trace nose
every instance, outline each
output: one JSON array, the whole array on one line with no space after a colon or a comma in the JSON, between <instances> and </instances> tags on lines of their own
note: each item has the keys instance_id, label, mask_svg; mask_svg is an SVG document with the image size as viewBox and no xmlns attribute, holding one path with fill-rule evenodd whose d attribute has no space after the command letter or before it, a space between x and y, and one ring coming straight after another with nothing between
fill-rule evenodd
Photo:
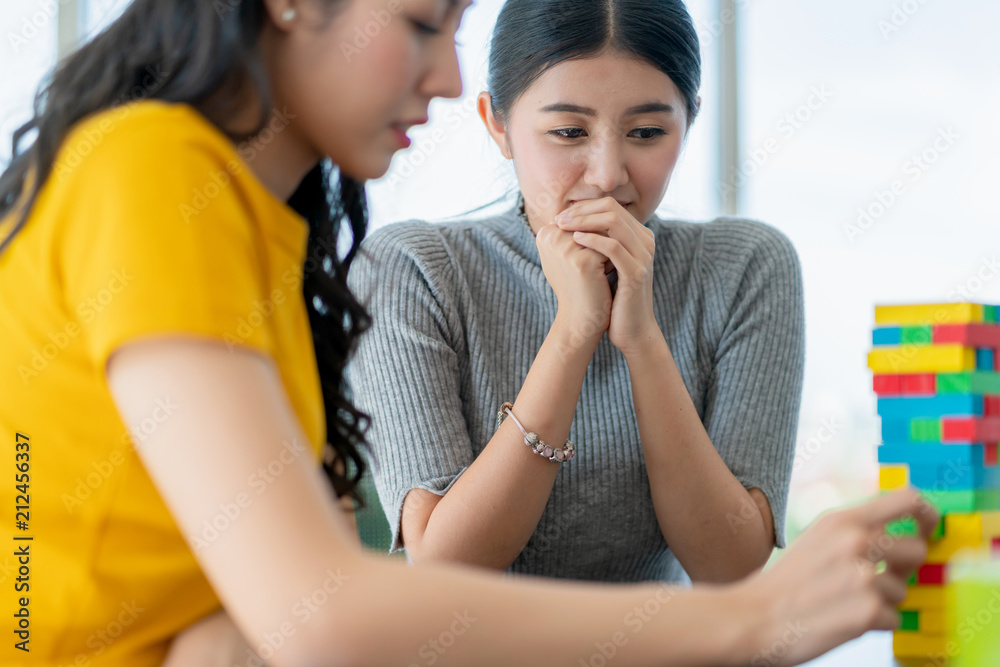
<instances>
[{"instance_id":1,"label":"nose","mask_svg":"<svg viewBox=\"0 0 1000 667\"><path fill-rule=\"evenodd\" d=\"M455 43L445 37L434 40L439 43L434 46L429 63L429 68L421 86L421 92L430 98L437 97L454 99L462 95L463 89L457 51Z\"/></svg>"},{"instance_id":2,"label":"nose","mask_svg":"<svg viewBox=\"0 0 1000 667\"><path fill-rule=\"evenodd\" d=\"M629 182L629 177L625 162L624 148L619 141L612 139L606 139L592 144L584 179L587 184L606 193L612 193L617 189Z\"/></svg>"}]
</instances>

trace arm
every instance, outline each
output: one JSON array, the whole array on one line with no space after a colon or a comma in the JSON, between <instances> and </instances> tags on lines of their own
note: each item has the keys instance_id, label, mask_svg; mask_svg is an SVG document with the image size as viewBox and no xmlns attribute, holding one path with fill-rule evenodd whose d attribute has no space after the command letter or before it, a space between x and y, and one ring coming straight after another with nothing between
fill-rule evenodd
<instances>
[{"instance_id":1,"label":"arm","mask_svg":"<svg viewBox=\"0 0 1000 667\"><path fill-rule=\"evenodd\" d=\"M451 561L507 570L521 552L536 528L550 496L559 466L529 451L523 442L523 436L511 419L506 419L487 446L443 497L422 489L411 490L404 503L401 529L408 556L416 563L428 560ZM587 368L597 343L580 348L572 346L572 327L558 316L534 361L514 404L514 412L525 426L553 447L561 447L567 438Z\"/></svg>"},{"instance_id":2,"label":"arm","mask_svg":"<svg viewBox=\"0 0 1000 667\"><path fill-rule=\"evenodd\" d=\"M926 546L918 539L898 539L877 556L889 563L885 573L875 576L875 567L859 566L868 556L868 539L884 530L884 523L912 509L915 497L910 491L884 496L871 505L825 519L766 577L729 588L671 589L659 586L571 585L559 582L514 582L457 567L424 566L413 568L363 553L315 464L298 457L216 542L195 552L202 568L239 631L255 649L283 636L281 646L267 660L277 667L407 664L431 654L442 667L477 665L577 665L614 642L617 664L658 666L743 665L780 638L787 622L799 620L813 628L776 665L796 664L872 628L894 627L898 620L892 605L905 594L905 579L926 554ZM127 344L113 352L107 371L109 388L125 422L135 423L159 397L170 396L181 408L136 450L182 532L190 537L221 503L242 492L251 472L280 455L283 439L305 437L293 415L273 363L262 354L201 341L164 337ZM295 603L322 587L331 595L305 620L289 613ZM918 515L926 536L937 519L932 510ZM449 630L457 637L447 650L431 642Z\"/></svg>"},{"instance_id":3,"label":"arm","mask_svg":"<svg viewBox=\"0 0 1000 667\"><path fill-rule=\"evenodd\" d=\"M375 417L370 439L375 459L375 478L389 521L399 532L411 561L443 560L505 570L514 562L537 527L550 496L560 466L530 452L514 422L509 419L474 449L463 413L460 367L468 363L453 287L461 279L453 276L443 244L422 225L376 235L366 241L366 257L352 267L352 285L359 294L370 294L374 328L361 339L359 349L348 370L359 408ZM590 282L581 278L578 263L590 261L598 271L601 265L596 253L574 247L570 237L551 226L539 234L539 246L546 274L561 300L558 312L515 398L514 412L525 427L556 448L562 446L568 435L586 371L606 324L608 312L592 282L610 296L603 272ZM415 396L422 397L418 409L413 409Z\"/></svg>"},{"instance_id":4,"label":"arm","mask_svg":"<svg viewBox=\"0 0 1000 667\"><path fill-rule=\"evenodd\" d=\"M657 518L666 541L693 580L721 582L738 580L766 563L774 543L774 529L767 497L757 488L745 489L725 464L706 432L688 393L665 340L660 335L660 341L653 341L647 349L636 349L627 356L633 391L635 409ZM733 508L749 508L741 517L741 529L734 531L727 517L733 516Z\"/></svg>"},{"instance_id":5,"label":"arm","mask_svg":"<svg viewBox=\"0 0 1000 667\"><path fill-rule=\"evenodd\" d=\"M475 629L439 656L438 665L576 664L595 650L593 642L625 629L621 620L632 610L665 593L657 586L622 588L546 584L513 586L496 576L476 575L461 569L412 568L364 554L312 460L296 459L218 540L194 553L233 621L254 648L281 633L285 643L268 661L277 666L410 664L428 642L447 630L471 623ZM108 383L125 421L141 416L157 397L170 396L181 409L137 450L184 535L190 535L223 504L242 492L251 473L279 455L284 439L304 438L285 397L274 365L263 355L202 342L166 338L129 344L115 352L108 367ZM740 641L735 620L720 635L713 622L730 607L722 591L670 593L681 603L666 605L655 621L662 631L639 634L620 650L621 665L733 663ZM304 622L289 610L322 587L330 593L330 600ZM677 632L671 656L666 658L662 635ZM536 619L558 619L558 630Z\"/></svg>"},{"instance_id":6,"label":"arm","mask_svg":"<svg viewBox=\"0 0 1000 667\"><path fill-rule=\"evenodd\" d=\"M741 578L765 563L775 542L774 522L768 496L754 485L741 483L740 478L787 479L801 384L802 338L801 290L794 253L788 244L767 237L747 272L750 278L741 285L717 356L703 426L654 316L652 270L655 247L654 235L611 199L578 202L558 221L562 229L577 231L577 242L607 256L620 272L609 332L612 342L623 352L629 367L636 415L658 523L667 543L694 580L722 582ZM774 458L783 470L759 472ZM766 487L773 494L783 493L780 481Z\"/></svg>"}]
</instances>

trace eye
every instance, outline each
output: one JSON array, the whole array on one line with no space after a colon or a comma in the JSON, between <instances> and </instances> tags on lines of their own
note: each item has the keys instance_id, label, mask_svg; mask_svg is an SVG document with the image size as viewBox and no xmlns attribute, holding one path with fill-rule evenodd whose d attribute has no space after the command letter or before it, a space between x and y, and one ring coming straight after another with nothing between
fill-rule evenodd
<instances>
[{"instance_id":1,"label":"eye","mask_svg":"<svg viewBox=\"0 0 1000 667\"><path fill-rule=\"evenodd\" d=\"M637 128L628 134L642 140L651 140L666 135L666 132L660 128L654 127L645 127L641 128Z\"/></svg>"},{"instance_id":2,"label":"eye","mask_svg":"<svg viewBox=\"0 0 1000 667\"><path fill-rule=\"evenodd\" d=\"M429 36L435 36L441 34L441 29L415 19L410 18L410 22L420 35Z\"/></svg>"},{"instance_id":3,"label":"eye","mask_svg":"<svg viewBox=\"0 0 1000 667\"><path fill-rule=\"evenodd\" d=\"M550 131L548 134L558 136L567 139L575 139L583 137L586 131L581 128L561 128Z\"/></svg>"}]
</instances>

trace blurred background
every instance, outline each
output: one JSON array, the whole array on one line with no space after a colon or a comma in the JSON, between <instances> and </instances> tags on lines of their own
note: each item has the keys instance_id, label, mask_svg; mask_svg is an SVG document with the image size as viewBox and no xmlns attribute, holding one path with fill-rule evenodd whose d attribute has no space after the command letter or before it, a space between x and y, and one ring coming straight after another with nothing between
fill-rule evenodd
<instances>
[{"instance_id":1,"label":"blurred background","mask_svg":"<svg viewBox=\"0 0 1000 667\"><path fill-rule=\"evenodd\" d=\"M820 512L870 496L877 487L878 423L866 360L875 303L971 301L1000 304L1000 228L997 211L1000 137L1000 50L996 42L1000 3L993 0L689 0L704 47L703 107L659 214L701 221L729 213L763 220L788 234L801 255L806 285L807 347L805 385L787 529L791 539ZM404 219L440 220L465 213L510 193L515 185L513 171L490 142L475 112L475 94L484 89L488 37L503 0L475 0L458 35L465 87L463 99L434 103L431 124L411 134L415 145L397 156L387 177L369 185L373 228ZM0 4L0 65L0 165L10 159L10 134L26 120L37 84L60 57L110 21L129 3L122 0L18 0ZM511 206L510 198L479 214Z\"/></svg>"}]
</instances>

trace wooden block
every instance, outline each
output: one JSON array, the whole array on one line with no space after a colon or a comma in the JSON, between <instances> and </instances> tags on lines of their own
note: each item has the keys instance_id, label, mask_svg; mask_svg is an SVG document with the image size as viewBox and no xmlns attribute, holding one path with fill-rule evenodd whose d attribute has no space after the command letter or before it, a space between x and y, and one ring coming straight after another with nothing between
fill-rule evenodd
<instances>
[{"instance_id":1,"label":"wooden block","mask_svg":"<svg viewBox=\"0 0 1000 667\"><path fill-rule=\"evenodd\" d=\"M892 374L875 374L873 377L873 389L876 394L880 396L895 396L901 394L901 376Z\"/></svg>"},{"instance_id":2,"label":"wooden block","mask_svg":"<svg viewBox=\"0 0 1000 667\"><path fill-rule=\"evenodd\" d=\"M899 346L902 342L902 327L880 327L873 329L872 335L872 342L873 346Z\"/></svg>"},{"instance_id":3,"label":"wooden block","mask_svg":"<svg viewBox=\"0 0 1000 667\"><path fill-rule=\"evenodd\" d=\"M899 630L903 631L918 632L921 630L920 623L920 612L916 610L900 610L900 623Z\"/></svg>"},{"instance_id":4,"label":"wooden block","mask_svg":"<svg viewBox=\"0 0 1000 667\"><path fill-rule=\"evenodd\" d=\"M942 586L922 586L918 584L917 586L908 587L906 598L899 604L899 609L913 610L922 611L927 609L936 610L943 610L945 603L945 595L946 587Z\"/></svg>"},{"instance_id":5,"label":"wooden block","mask_svg":"<svg viewBox=\"0 0 1000 667\"><path fill-rule=\"evenodd\" d=\"M972 418L968 417L958 418L943 417L941 421L942 429L942 441L948 443L989 442L995 442L1000 441L1000 418Z\"/></svg>"},{"instance_id":6,"label":"wooden block","mask_svg":"<svg viewBox=\"0 0 1000 667\"><path fill-rule=\"evenodd\" d=\"M879 472L879 487L881 491L890 491L905 488L908 484L908 466L904 465L889 465L885 466L881 466Z\"/></svg>"},{"instance_id":7,"label":"wooden block","mask_svg":"<svg viewBox=\"0 0 1000 667\"><path fill-rule=\"evenodd\" d=\"M1000 395L983 395L983 417L1000 417Z\"/></svg>"},{"instance_id":8,"label":"wooden block","mask_svg":"<svg viewBox=\"0 0 1000 667\"><path fill-rule=\"evenodd\" d=\"M946 373L938 374L936 380L936 391L940 394L1000 394L1000 373L994 372L972 372L970 373Z\"/></svg>"},{"instance_id":9,"label":"wooden block","mask_svg":"<svg viewBox=\"0 0 1000 667\"><path fill-rule=\"evenodd\" d=\"M998 443L994 442L995 443L986 443L984 446L984 466L997 466L1000 462L1000 451L998 451Z\"/></svg>"},{"instance_id":10,"label":"wooden block","mask_svg":"<svg viewBox=\"0 0 1000 667\"><path fill-rule=\"evenodd\" d=\"M928 443L917 445L895 444L887 443L878 447L878 463L883 464L910 464L917 463L941 465L945 466L950 464L971 466L984 461L984 448L982 444L971 443L953 444Z\"/></svg>"},{"instance_id":11,"label":"wooden block","mask_svg":"<svg viewBox=\"0 0 1000 667\"><path fill-rule=\"evenodd\" d=\"M917 395L932 396L937 394L936 381L936 375L933 373L919 373L915 374L905 374L901 376L900 385L900 392L904 395Z\"/></svg>"},{"instance_id":12,"label":"wooden block","mask_svg":"<svg viewBox=\"0 0 1000 667\"><path fill-rule=\"evenodd\" d=\"M875 306L875 323L880 326L919 325L930 324L934 325L976 323L984 323L984 308L982 304L964 303L946 303L938 304L893 305Z\"/></svg>"},{"instance_id":13,"label":"wooden block","mask_svg":"<svg viewBox=\"0 0 1000 667\"><path fill-rule=\"evenodd\" d=\"M957 345L935 345L920 347L915 346L877 349L870 352L868 356L868 367L876 373L947 373L970 372L976 370L975 349Z\"/></svg>"},{"instance_id":14,"label":"wooden block","mask_svg":"<svg viewBox=\"0 0 1000 667\"><path fill-rule=\"evenodd\" d=\"M939 514L946 515L953 513L971 513L979 511L995 511L1000 509L1000 491L993 489L976 489L974 490L947 490L943 491L931 490L922 490L921 494L925 500L935 508Z\"/></svg>"},{"instance_id":15,"label":"wooden block","mask_svg":"<svg viewBox=\"0 0 1000 667\"><path fill-rule=\"evenodd\" d=\"M919 568L917 574L917 581L919 585L934 585L939 586L944 585L945 579L945 565L938 563L928 563Z\"/></svg>"},{"instance_id":16,"label":"wooden block","mask_svg":"<svg viewBox=\"0 0 1000 667\"><path fill-rule=\"evenodd\" d=\"M960 416L983 416L984 408L984 401L982 396L971 394L955 394L951 395L939 395L927 397L886 397L877 399L877 413L882 417L888 419L909 419L921 417Z\"/></svg>"},{"instance_id":17,"label":"wooden block","mask_svg":"<svg viewBox=\"0 0 1000 667\"><path fill-rule=\"evenodd\" d=\"M942 611L926 610L919 614L920 632L930 635L946 635L945 620L945 615Z\"/></svg>"},{"instance_id":18,"label":"wooden block","mask_svg":"<svg viewBox=\"0 0 1000 667\"><path fill-rule=\"evenodd\" d=\"M946 635L937 635L900 631L895 631L893 635L893 652L896 657L906 658L913 657L922 657L944 653L947 640Z\"/></svg>"},{"instance_id":19,"label":"wooden block","mask_svg":"<svg viewBox=\"0 0 1000 667\"><path fill-rule=\"evenodd\" d=\"M995 366L995 360L994 351L989 348L977 348L976 353L976 370L990 372L994 370Z\"/></svg>"},{"instance_id":20,"label":"wooden block","mask_svg":"<svg viewBox=\"0 0 1000 667\"><path fill-rule=\"evenodd\" d=\"M933 327L933 344L945 344L949 343L960 344L971 347L1000 348L1000 327L993 324L966 324L964 325L939 325Z\"/></svg>"}]
</instances>

